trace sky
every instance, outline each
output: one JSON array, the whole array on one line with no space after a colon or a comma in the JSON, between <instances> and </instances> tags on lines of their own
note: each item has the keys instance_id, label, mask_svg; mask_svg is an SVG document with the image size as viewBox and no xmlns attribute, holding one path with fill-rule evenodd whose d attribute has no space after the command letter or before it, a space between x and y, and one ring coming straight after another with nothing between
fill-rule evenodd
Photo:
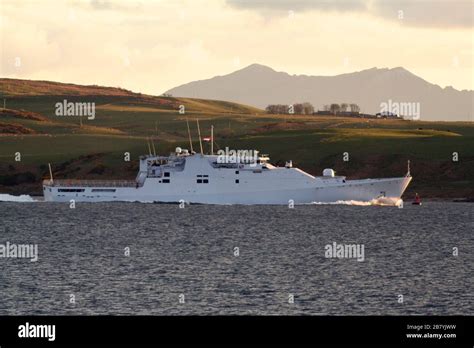
<instances>
[{"instance_id":1,"label":"sky","mask_svg":"<svg viewBox=\"0 0 474 348\"><path fill-rule=\"evenodd\" d=\"M138 92L156 95L184 83L230 73L254 63L259 63L290 74L323 75L334 75L372 68L392 68L401 66L428 81L444 87L451 86L457 89L474 89L474 1L439 0L433 1L364 0L328 1L306 0L190 0L135 1L77 0L54 1L20 0L0 0L0 77L42 80L121 87Z\"/></svg>"}]
</instances>

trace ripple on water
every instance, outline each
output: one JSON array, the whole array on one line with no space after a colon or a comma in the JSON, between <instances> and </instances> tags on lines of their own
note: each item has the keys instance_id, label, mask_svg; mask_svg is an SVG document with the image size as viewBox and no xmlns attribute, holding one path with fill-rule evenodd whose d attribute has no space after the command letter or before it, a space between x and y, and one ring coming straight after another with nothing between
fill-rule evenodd
<instances>
[{"instance_id":1,"label":"ripple on water","mask_svg":"<svg viewBox=\"0 0 474 348\"><path fill-rule=\"evenodd\" d=\"M118 203L77 204L76 209L69 209L68 204L0 202L0 243L37 243L39 252L39 262L0 258L0 314L240 314L329 314L333 315L428 314L474 314L472 269L474 264L473 204L465 203L425 203L422 207L406 206L402 210L394 207L331 205L313 205L297 206L293 209L277 206L216 206L192 205L180 210L177 205ZM353 259L325 259L325 246L334 242L364 244L364 262ZM180 294L185 294L185 304L178 303ZM405 297L402 305L396 300L401 293ZM459 256L453 257L453 247L459 248ZM75 304L70 303L70 295L75 295ZM294 296L294 303L288 303L290 294ZM131 256L124 256L127 247Z\"/></svg>"}]
</instances>

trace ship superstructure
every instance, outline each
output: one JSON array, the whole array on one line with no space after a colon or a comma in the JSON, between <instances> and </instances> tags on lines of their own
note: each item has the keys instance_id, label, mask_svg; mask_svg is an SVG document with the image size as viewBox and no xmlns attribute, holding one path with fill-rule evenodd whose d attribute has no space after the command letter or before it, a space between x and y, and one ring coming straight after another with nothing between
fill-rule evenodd
<instances>
[{"instance_id":1,"label":"ship superstructure","mask_svg":"<svg viewBox=\"0 0 474 348\"><path fill-rule=\"evenodd\" d=\"M66 180L44 180L43 185L45 201L62 201L101 202L111 201L150 202L180 202L210 204L302 204L316 202L359 201L370 201L382 198L400 199L412 178L409 172L405 176L390 178L350 180L343 176L336 176L332 169L325 169L322 176L314 176L294 167L289 160L283 168L270 164L268 156L259 154L252 158L195 153L178 147L170 156L145 155L140 157L139 171L135 180L126 181Z\"/></svg>"}]
</instances>

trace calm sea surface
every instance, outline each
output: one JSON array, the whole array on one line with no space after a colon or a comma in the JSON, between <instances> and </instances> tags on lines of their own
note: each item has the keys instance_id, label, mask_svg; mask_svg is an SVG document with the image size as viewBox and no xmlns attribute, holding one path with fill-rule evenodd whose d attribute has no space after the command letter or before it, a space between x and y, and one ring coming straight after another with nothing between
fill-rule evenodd
<instances>
[{"instance_id":1,"label":"calm sea surface","mask_svg":"<svg viewBox=\"0 0 474 348\"><path fill-rule=\"evenodd\" d=\"M405 208L372 206L320 205L297 206L293 209L277 206L215 206L193 205L181 209L176 205L125 203L77 203L76 209L70 209L68 204L39 202L31 203L0 202L0 243L38 244L38 262L17 258L0 258L0 314L27 314L50 315L73 314L204 315L215 314L350 315L381 314L474 314L474 203L425 203L422 207L405 204ZM325 257L325 246L334 242L341 244L360 244L364 246L364 261ZM453 256L453 248L457 248L459 256ZM399 295L403 295L403 303L399 303ZM292 294L295 303L288 303Z\"/></svg>"}]
</instances>

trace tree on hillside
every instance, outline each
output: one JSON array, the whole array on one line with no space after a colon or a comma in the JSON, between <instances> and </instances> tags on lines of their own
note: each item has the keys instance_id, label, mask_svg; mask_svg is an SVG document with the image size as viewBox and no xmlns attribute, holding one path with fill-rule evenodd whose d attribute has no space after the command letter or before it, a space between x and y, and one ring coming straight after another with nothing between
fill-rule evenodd
<instances>
[{"instance_id":1,"label":"tree on hillside","mask_svg":"<svg viewBox=\"0 0 474 348\"><path fill-rule=\"evenodd\" d=\"M314 108L312 104L308 102L304 102L306 103L295 103L291 105L294 114L305 114L309 115L314 113ZM266 112L270 114L289 114L290 112L290 105L282 104L269 104L265 109Z\"/></svg>"},{"instance_id":2,"label":"tree on hillside","mask_svg":"<svg viewBox=\"0 0 474 348\"><path fill-rule=\"evenodd\" d=\"M325 111L328 111L329 113L330 109L330 105L325 104L323 107L324 112Z\"/></svg>"},{"instance_id":3,"label":"tree on hillside","mask_svg":"<svg viewBox=\"0 0 474 348\"><path fill-rule=\"evenodd\" d=\"M299 103L295 103L294 105L293 103L294 113L295 114L303 114L303 104Z\"/></svg>"},{"instance_id":4,"label":"tree on hillside","mask_svg":"<svg viewBox=\"0 0 474 348\"><path fill-rule=\"evenodd\" d=\"M340 110L340 105L335 103L334 103L330 105L330 109L331 113L333 113L335 116Z\"/></svg>"},{"instance_id":5,"label":"tree on hillside","mask_svg":"<svg viewBox=\"0 0 474 348\"><path fill-rule=\"evenodd\" d=\"M312 104L308 102L304 102L306 103L303 103L303 113L307 115L310 115L314 113L314 108Z\"/></svg>"},{"instance_id":6,"label":"tree on hillside","mask_svg":"<svg viewBox=\"0 0 474 348\"><path fill-rule=\"evenodd\" d=\"M269 104L265 109L267 113L272 114L288 114L289 112L289 107L288 105L276 104Z\"/></svg>"},{"instance_id":7,"label":"tree on hillside","mask_svg":"<svg viewBox=\"0 0 474 348\"><path fill-rule=\"evenodd\" d=\"M289 105L283 104L278 104L277 107L277 113L280 114L289 114Z\"/></svg>"},{"instance_id":8,"label":"tree on hillside","mask_svg":"<svg viewBox=\"0 0 474 348\"><path fill-rule=\"evenodd\" d=\"M341 103L340 106L340 111L342 112L346 112L349 105L346 103Z\"/></svg>"},{"instance_id":9,"label":"tree on hillside","mask_svg":"<svg viewBox=\"0 0 474 348\"><path fill-rule=\"evenodd\" d=\"M269 104L271 105L268 105L265 109L266 112L270 114L275 114L276 112L276 105Z\"/></svg>"},{"instance_id":10,"label":"tree on hillside","mask_svg":"<svg viewBox=\"0 0 474 348\"><path fill-rule=\"evenodd\" d=\"M352 103L351 105L350 103L350 108L351 112L356 113L360 112L360 107L356 104Z\"/></svg>"}]
</instances>

